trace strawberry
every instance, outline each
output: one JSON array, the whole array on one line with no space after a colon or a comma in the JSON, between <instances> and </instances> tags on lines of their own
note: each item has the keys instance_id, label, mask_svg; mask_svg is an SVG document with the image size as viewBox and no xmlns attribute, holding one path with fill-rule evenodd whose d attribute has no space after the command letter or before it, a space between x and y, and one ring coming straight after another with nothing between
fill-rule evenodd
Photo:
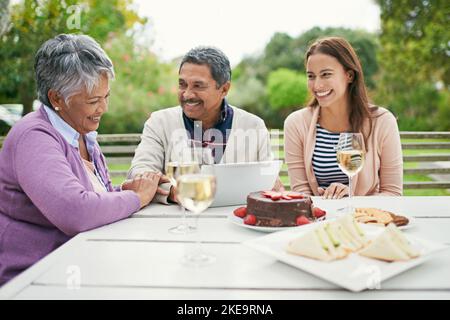
<instances>
[{"instance_id":1,"label":"strawberry","mask_svg":"<svg viewBox=\"0 0 450 320\"><path fill-rule=\"evenodd\" d=\"M279 193L272 195L271 198L273 201L277 201L281 199L282 196L281 193Z\"/></svg>"},{"instance_id":2,"label":"strawberry","mask_svg":"<svg viewBox=\"0 0 450 320\"><path fill-rule=\"evenodd\" d=\"M296 220L296 224L300 226L301 225L309 224L311 222L304 216L298 216Z\"/></svg>"},{"instance_id":3,"label":"strawberry","mask_svg":"<svg viewBox=\"0 0 450 320\"><path fill-rule=\"evenodd\" d=\"M248 225L255 225L256 223L256 216L252 215L253 214L249 214L244 218L243 222Z\"/></svg>"},{"instance_id":4,"label":"strawberry","mask_svg":"<svg viewBox=\"0 0 450 320\"><path fill-rule=\"evenodd\" d=\"M264 197L268 198L272 198L270 197L278 192L272 191L264 191L261 193Z\"/></svg>"},{"instance_id":5,"label":"strawberry","mask_svg":"<svg viewBox=\"0 0 450 320\"><path fill-rule=\"evenodd\" d=\"M323 210L317 207L314 207L313 209L313 213L314 217L319 218L325 215L326 215L326 211Z\"/></svg>"},{"instance_id":6,"label":"strawberry","mask_svg":"<svg viewBox=\"0 0 450 320\"><path fill-rule=\"evenodd\" d=\"M234 215L238 217L243 218L247 215L247 211L246 207L241 207L239 208L238 208L233 211Z\"/></svg>"},{"instance_id":7,"label":"strawberry","mask_svg":"<svg viewBox=\"0 0 450 320\"><path fill-rule=\"evenodd\" d=\"M296 192L287 192L286 195L290 197L292 199L303 199L304 197L304 195L300 193Z\"/></svg>"}]
</instances>

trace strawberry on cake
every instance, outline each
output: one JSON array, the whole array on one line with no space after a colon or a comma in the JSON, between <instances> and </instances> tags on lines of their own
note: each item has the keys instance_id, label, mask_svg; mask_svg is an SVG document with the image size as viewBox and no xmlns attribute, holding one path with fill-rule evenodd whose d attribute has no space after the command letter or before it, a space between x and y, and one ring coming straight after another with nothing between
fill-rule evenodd
<instances>
[{"instance_id":1,"label":"strawberry on cake","mask_svg":"<svg viewBox=\"0 0 450 320\"><path fill-rule=\"evenodd\" d=\"M311 197L297 192L260 191L251 193L247 197L247 207L242 207L235 210L234 214L239 217L243 218L245 224L270 227L288 227L301 225L309 223L325 215L325 211L318 208L313 208Z\"/></svg>"}]
</instances>

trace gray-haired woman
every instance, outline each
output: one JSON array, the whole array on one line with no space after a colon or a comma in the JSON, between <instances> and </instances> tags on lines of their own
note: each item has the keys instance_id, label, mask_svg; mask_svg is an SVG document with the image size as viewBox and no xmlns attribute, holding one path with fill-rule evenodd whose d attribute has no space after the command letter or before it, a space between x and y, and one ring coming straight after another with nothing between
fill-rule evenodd
<instances>
[{"instance_id":1,"label":"gray-haired woman","mask_svg":"<svg viewBox=\"0 0 450 320\"><path fill-rule=\"evenodd\" d=\"M62 34L45 42L38 51L35 58L35 69L39 100L43 103L40 109L27 115L11 129L0 152L0 240L0 285L11 279L78 233L128 217L150 202L157 190L161 178L160 174L146 173L123 185L121 190L112 186L104 158L96 141L96 130L103 114L107 111L108 99L110 93L109 82L114 76L113 64L95 40L86 35L70 35Z\"/></svg>"}]
</instances>

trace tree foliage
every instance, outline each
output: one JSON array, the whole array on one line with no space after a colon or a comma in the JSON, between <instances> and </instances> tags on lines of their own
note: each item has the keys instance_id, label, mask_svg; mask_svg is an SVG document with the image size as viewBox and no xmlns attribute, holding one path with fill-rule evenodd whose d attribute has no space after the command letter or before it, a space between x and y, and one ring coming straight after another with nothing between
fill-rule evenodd
<instances>
[{"instance_id":1,"label":"tree foliage","mask_svg":"<svg viewBox=\"0 0 450 320\"><path fill-rule=\"evenodd\" d=\"M63 1L57 0L26 0L12 5L10 12L10 27L0 39L0 82L0 98L4 101L18 102L24 104L24 115L32 110L32 103L36 96L34 78L34 55L43 42L61 33L83 33L91 36L101 43L106 41L111 32L120 32L125 31L135 23L143 23L147 21L139 17L136 12L128 9L129 0L102 1L98 0L67 0Z\"/></svg>"},{"instance_id":2,"label":"tree foliage","mask_svg":"<svg viewBox=\"0 0 450 320\"><path fill-rule=\"evenodd\" d=\"M450 130L450 121L448 109L448 92L450 77L450 65L449 61L450 51L450 8L448 1L442 0L425 1L411 0L377 0L381 10L381 26L379 60L381 68L377 89L376 100L389 105L399 118L400 129L419 130Z\"/></svg>"},{"instance_id":3,"label":"tree foliage","mask_svg":"<svg viewBox=\"0 0 450 320\"><path fill-rule=\"evenodd\" d=\"M0 0L0 37L5 33L8 27L9 23L9 0Z\"/></svg>"},{"instance_id":4,"label":"tree foliage","mask_svg":"<svg viewBox=\"0 0 450 320\"><path fill-rule=\"evenodd\" d=\"M274 71L269 74L267 83L268 97L270 106L276 111L289 108L293 108L303 106L306 101L307 95L307 82L305 74L296 72L285 68L281 68Z\"/></svg>"},{"instance_id":5,"label":"tree foliage","mask_svg":"<svg viewBox=\"0 0 450 320\"><path fill-rule=\"evenodd\" d=\"M236 67L240 69L240 75L251 75L257 77L265 83L269 73L280 68L285 68L301 72L305 72L304 61L305 54L310 44L319 38L330 36L340 36L345 38L352 44L359 56L362 64L367 84L370 88L374 86L373 77L378 70L377 56L378 46L377 36L362 30L355 30L343 28L325 28L315 27L294 38L284 33L275 33L260 56L256 57L247 57Z\"/></svg>"},{"instance_id":6,"label":"tree foliage","mask_svg":"<svg viewBox=\"0 0 450 320\"><path fill-rule=\"evenodd\" d=\"M103 116L99 129L99 133L133 133L142 131L143 125L152 111L171 106L177 105L177 69L174 63L161 63L155 55L146 46L137 46L132 37L123 34L105 42L104 47L114 64L116 76L115 80L111 82L111 95L108 112Z\"/></svg>"}]
</instances>

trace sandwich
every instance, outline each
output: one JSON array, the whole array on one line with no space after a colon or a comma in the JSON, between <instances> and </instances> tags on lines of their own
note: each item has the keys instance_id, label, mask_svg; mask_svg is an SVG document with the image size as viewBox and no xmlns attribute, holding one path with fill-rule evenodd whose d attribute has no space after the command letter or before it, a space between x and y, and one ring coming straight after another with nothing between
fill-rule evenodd
<instances>
[{"instance_id":1,"label":"sandwich","mask_svg":"<svg viewBox=\"0 0 450 320\"><path fill-rule=\"evenodd\" d=\"M311 258L323 261L330 261L340 259L347 257L349 253L354 252L363 247L366 242L365 235L351 216L347 215L335 221L318 225L316 228L293 240L288 245L287 252L294 254Z\"/></svg>"},{"instance_id":2,"label":"sandwich","mask_svg":"<svg viewBox=\"0 0 450 320\"><path fill-rule=\"evenodd\" d=\"M367 257L391 262L394 261L405 261L419 256L420 252L415 248L395 225L392 223L387 226L385 230L365 248L359 252L359 254Z\"/></svg>"}]
</instances>

